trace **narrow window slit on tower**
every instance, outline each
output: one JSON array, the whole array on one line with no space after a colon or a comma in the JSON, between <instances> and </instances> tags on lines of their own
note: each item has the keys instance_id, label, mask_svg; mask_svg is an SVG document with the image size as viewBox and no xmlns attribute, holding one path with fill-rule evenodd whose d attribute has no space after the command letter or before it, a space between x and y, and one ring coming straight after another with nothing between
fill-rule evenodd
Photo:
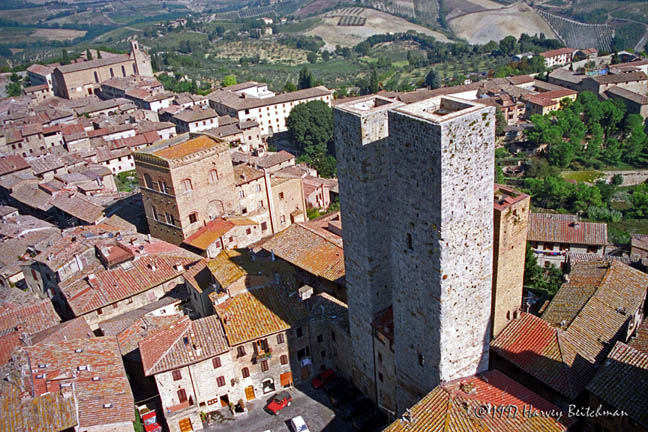
<instances>
[{"instance_id":1,"label":"narrow window slit on tower","mask_svg":"<svg viewBox=\"0 0 648 432\"><path fill-rule=\"evenodd\" d=\"M408 233L407 236L407 245L408 249L412 250L413 249L412 236L412 235Z\"/></svg>"}]
</instances>

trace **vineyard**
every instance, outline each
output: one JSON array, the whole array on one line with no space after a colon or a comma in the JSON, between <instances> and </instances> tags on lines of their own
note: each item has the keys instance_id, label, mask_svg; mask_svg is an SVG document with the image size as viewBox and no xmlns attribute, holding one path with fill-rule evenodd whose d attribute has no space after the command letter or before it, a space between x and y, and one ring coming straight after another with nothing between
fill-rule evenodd
<instances>
[{"instance_id":1,"label":"vineyard","mask_svg":"<svg viewBox=\"0 0 648 432\"><path fill-rule=\"evenodd\" d=\"M339 20L337 25L340 26L364 26L366 22L366 18L365 17L357 16L342 16Z\"/></svg>"},{"instance_id":2,"label":"vineyard","mask_svg":"<svg viewBox=\"0 0 648 432\"><path fill-rule=\"evenodd\" d=\"M538 10L539 15L543 18L559 37L566 46L574 48L588 48L592 47L606 51L610 51L615 32L614 28L608 25L602 24L586 24L566 18L551 14L542 10Z\"/></svg>"}]
</instances>

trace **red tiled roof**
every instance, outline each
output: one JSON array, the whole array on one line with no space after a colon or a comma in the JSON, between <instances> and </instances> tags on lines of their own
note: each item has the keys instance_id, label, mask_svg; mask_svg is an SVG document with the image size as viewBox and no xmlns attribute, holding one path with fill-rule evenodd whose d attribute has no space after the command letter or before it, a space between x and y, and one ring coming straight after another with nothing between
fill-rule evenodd
<instances>
[{"instance_id":1,"label":"red tiled roof","mask_svg":"<svg viewBox=\"0 0 648 432\"><path fill-rule=\"evenodd\" d=\"M590 392L608 404L616 409L623 410L633 420L648 429L648 399L645 392L648 387L648 353L640 351L621 342L617 342L591 383L587 387Z\"/></svg>"},{"instance_id":2,"label":"red tiled roof","mask_svg":"<svg viewBox=\"0 0 648 432\"><path fill-rule=\"evenodd\" d=\"M175 369L211 358L228 351L229 347L226 340L221 323L216 315L192 321L187 317L164 328L157 331L139 343L142 365L146 376L148 376Z\"/></svg>"},{"instance_id":3,"label":"red tiled roof","mask_svg":"<svg viewBox=\"0 0 648 432\"><path fill-rule=\"evenodd\" d=\"M287 292L283 288L270 286L272 287L257 288L237 295L219 304L214 306L216 313L222 321L229 346L233 346L283 331L287 330L297 322L305 317L307 312L303 304L295 296L289 297Z\"/></svg>"},{"instance_id":4,"label":"red tiled roof","mask_svg":"<svg viewBox=\"0 0 648 432\"><path fill-rule=\"evenodd\" d=\"M487 432L499 432L564 431L574 422L557 407L535 393L496 370L492 370L482 374L450 381L435 388L419 402L409 409L409 421L398 419L385 429L385 432L472 432L476 431ZM515 407L518 415L485 415L480 418L476 413L485 406L502 407ZM542 416L523 415L524 410L536 413L551 413L554 415Z\"/></svg>"},{"instance_id":5,"label":"red tiled roof","mask_svg":"<svg viewBox=\"0 0 648 432\"><path fill-rule=\"evenodd\" d=\"M529 195L520 192L506 185L494 184L494 208L501 211L502 210L529 197Z\"/></svg>"},{"instance_id":6,"label":"red tiled roof","mask_svg":"<svg viewBox=\"0 0 648 432\"><path fill-rule=\"evenodd\" d=\"M0 175L3 175L30 168L30 166L25 159L20 156L14 155L10 155L8 156L0 157Z\"/></svg>"},{"instance_id":7,"label":"red tiled roof","mask_svg":"<svg viewBox=\"0 0 648 432\"><path fill-rule=\"evenodd\" d=\"M531 213L529 217L528 240L533 241L576 244L587 245L598 245L602 246L607 244L607 225L604 223L595 223L578 221L576 216L572 215L537 213Z\"/></svg>"},{"instance_id":8,"label":"red tiled roof","mask_svg":"<svg viewBox=\"0 0 648 432\"><path fill-rule=\"evenodd\" d=\"M630 343L630 346L638 350L648 354L648 319L644 319L643 323L638 328L634 337Z\"/></svg>"},{"instance_id":9,"label":"red tiled roof","mask_svg":"<svg viewBox=\"0 0 648 432\"><path fill-rule=\"evenodd\" d=\"M17 289L3 289L0 298L0 331L21 326L24 332L31 335L56 325L60 322L60 318L54 309L49 299L40 299Z\"/></svg>"},{"instance_id":10,"label":"red tiled roof","mask_svg":"<svg viewBox=\"0 0 648 432\"><path fill-rule=\"evenodd\" d=\"M320 276L330 281L336 281L344 277L345 273L343 248L302 224L297 223L278 233L263 244L262 248L269 252L273 252L276 256L316 276Z\"/></svg>"},{"instance_id":11,"label":"red tiled roof","mask_svg":"<svg viewBox=\"0 0 648 432\"><path fill-rule=\"evenodd\" d=\"M550 58L556 56L573 53L574 52L578 50L571 48L558 48L560 49L549 50L551 51L542 52L538 55L540 55L546 58Z\"/></svg>"},{"instance_id":12,"label":"red tiled roof","mask_svg":"<svg viewBox=\"0 0 648 432\"><path fill-rule=\"evenodd\" d=\"M218 218L208 222L208 223L193 234L184 240L184 243L195 247L201 250L205 250L213 243L228 232L235 226L232 222L219 218Z\"/></svg>"},{"instance_id":13,"label":"red tiled roof","mask_svg":"<svg viewBox=\"0 0 648 432\"><path fill-rule=\"evenodd\" d=\"M84 314L156 287L184 273L184 268L198 260L184 256L148 255L132 260L132 266L120 267L96 272L93 279L79 279L68 285L61 284L61 290L64 294L69 305L75 315L80 316Z\"/></svg>"},{"instance_id":14,"label":"red tiled roof","mask_svg":"<svg viewBox=\"0 0 648 432\"><path fill-rule=\"evenodd\" d=\"M102 338L82 339L44 343L24 348L30 361L34 395L41 395L48 392L57 392L61 390L61 383L74 382L74 393L77 400L78 422L81 429L115 423L134 421L134 400L115 338L101 337Z\"/></svg>"}]
</instances>

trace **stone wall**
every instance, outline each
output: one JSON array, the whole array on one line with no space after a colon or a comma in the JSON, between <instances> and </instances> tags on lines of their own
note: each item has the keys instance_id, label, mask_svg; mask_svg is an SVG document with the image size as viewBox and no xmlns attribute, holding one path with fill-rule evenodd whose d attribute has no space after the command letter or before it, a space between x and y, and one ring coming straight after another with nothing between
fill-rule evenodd
<instances>
[{"instance_id":1,"label":"stone wall","mask_svg":"<svg viewBox=\"0 0 648 432\"><path fill-rule=\"evenodd\" d=\"M500 210L497 205L494 211L493 280L493 294L491 312L492 334L493 338L514 318L522 305L527 234L530 200L529 195L521 200Z\"/></svg>"},{"instance_id":2,"label":"stone wall","mask_svg":"<svg viewBox=\"0 0 648 432\"><path fill-rule=\"evenodd\" d=\"M603 178L606 182L610 182L615 175L619 174L623 177L623 181L622 186L628 186L637 185L648 181L648 170L629 170L627 171L603 171L604 176Z\"/></svg>"},{"instance_id":3,"label":"stone wall","mask_svg":"<svg viewBox=\"0 0 648 432\"><path fill-rule=\"evenodd\" d=\"M441 382L476 373L487 369L490 308L478 306L491 303L492 254L483 252L492 250L493 236L494 132L495 120L493 108L449 98L434 98L396 110L389 114L391 144L392 188L391 226L393 231L391 246L394 295L394 330L398 412L412 405Z\"/></svg>"},{"instance_id":4,"label":"stone wall","mask_svg":"<svg viewBox=\"0 0 648 432\"><path fill-rule=\"evenodd\" d=\"M373 363L373 341L371 324L377 313L391 305L390 240L389 214L388 209L389 201L394 198L389 188L390 180L388 109L403 105L378 97L369 97L338 107L334 111L335 138L342 217L345 222L343 233L347 295L349 309L350 331L354 361L352 374L354 383L368 396L375 398L375 373Z\"/></svg>"}]
</instances>

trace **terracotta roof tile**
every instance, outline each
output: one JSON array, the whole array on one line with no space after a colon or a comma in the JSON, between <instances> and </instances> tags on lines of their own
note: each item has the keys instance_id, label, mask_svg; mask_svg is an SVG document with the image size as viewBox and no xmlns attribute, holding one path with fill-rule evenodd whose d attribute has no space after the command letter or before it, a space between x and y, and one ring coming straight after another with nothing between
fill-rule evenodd
<instances>
[{"instance_id":1,"label":"terracotta roof tile","mask_svg":"<svg viewBox=\"0 0 648 432\"><path fill-rule=\"evenodd\" d=\"M295 295L289 296L287 291L279 287L263 287L239 294L220 304L214 306L216 313L221 319L229 345L233 346L286 330L307 316L307 312L303 304Z\"/></svg>"},{"instance_id":2,"label":"terracotta roof tile","mask_svg":"<svg viewBox=\"0 0 648 432\"><path fill-rule=\"evenodd\" d=\"M644 319L643 323L638 328L635 335L630 344L630 346L638 350L648 354L648 319Z\"/></svg>"},{"instance_id":3,"label":"terracotta roof tile","mask_svg":"<svg viewBox=\"0 0 648 432\"><path fill-rule=\"evenodd\" d=\"M16 288L0 288L0 331L21 326L24 332L31 335L52 327L56 325L60 322L60 318L54 309L49 299L41 299L21 291Z\"/></svg>"},{"instance_id":4,"label":"terracotta roof tile","mask_svg":"<svg viewBox=\"0 0 648 432\"><path fill-rule=\"evenodd\" d=\"M154 154L165 159L180 159L191 154L217 146L222 143L213 139L205 135L201 135L194 138L192 138L184 142L177 144L155 151Z\"/></svg>"},{"instance_id":5,"label":"terracotta roof tile","mask_svg":"<svg viewBox=\"0 0 648 432\"><path fill-rule=\"evenodd\" d=\"M201 250L206 250L209 246L234 227L234 224L221 218L217 218L209 222L193 234L184 240L184 243L195 247Z\"/></svg>"},{"instance_id":6,"label":"terracotta roof tile","mask_svg":"<svg viewBox=\"0 0 648 432\"><path fill-rule=\"evenodd\" d=\"M217 316L213 315L208 317L192 321L187 317L179 321L157 331L139 343L140 353L145 374L149 376L162 372L175 369L211 358L228 351L229 347L225 338L222 326Z\"/></svg>"},{"instance_id":7,"label":"terracotta roof tile","mask_svg":"<svg viewBox=\"0 0 648 432\"><path fill-rule=\"evenodd\" d=\"M648 399L645 393L648 386L648 353L640 351L621 342L617 342L605 361L587 388L593 394L614 408L625 411L631 419L635 421L645 428L648 428Z\"/></svg>"},{"instance_id":8,"label":"terracotta roof tile","mask_svg":"<svg viewBox=\"0 0 648 432\"><path fill-rule=\"evenodd\" d=\"M591 245L607 245L607 225L604 223L595 223L578 221L575 215L536 213L531 213L529 217L528 240L533 241Z\"/></svg>"},{"instance_id":9,"label":"terracotta roof tile","mask_svg":"<svg viewBox=\"0 0 648 432\"><path fill-rule=\"evenodd\" d=\"M269 252L273 252L278 257L314 275L332 281L336 281L344 277L345 273L344 262L344 253L342 247L313 230L308 228L303 224L296 223L267 240L261 247Z\"/></svg>"},{"instance_id":10,"label":"terracotta roof tile","mask_svg":"<svg viewBox=\"0 0 648 432\"><path fill-rule=\"evenodd\" d=\"M525 387L495 369L478 375L450 381L437 387L429 393L419 402L409 409L410 421L398 419L385 429L385 432L471 432L475 431L508 432L565 431L572 421L557 407ZM481 418L474 414L485 405L517 407L518 415L486 415ZM553 417L520 415L525 409L534 412L554 413Z\"/></svg>"}]
</instances>

